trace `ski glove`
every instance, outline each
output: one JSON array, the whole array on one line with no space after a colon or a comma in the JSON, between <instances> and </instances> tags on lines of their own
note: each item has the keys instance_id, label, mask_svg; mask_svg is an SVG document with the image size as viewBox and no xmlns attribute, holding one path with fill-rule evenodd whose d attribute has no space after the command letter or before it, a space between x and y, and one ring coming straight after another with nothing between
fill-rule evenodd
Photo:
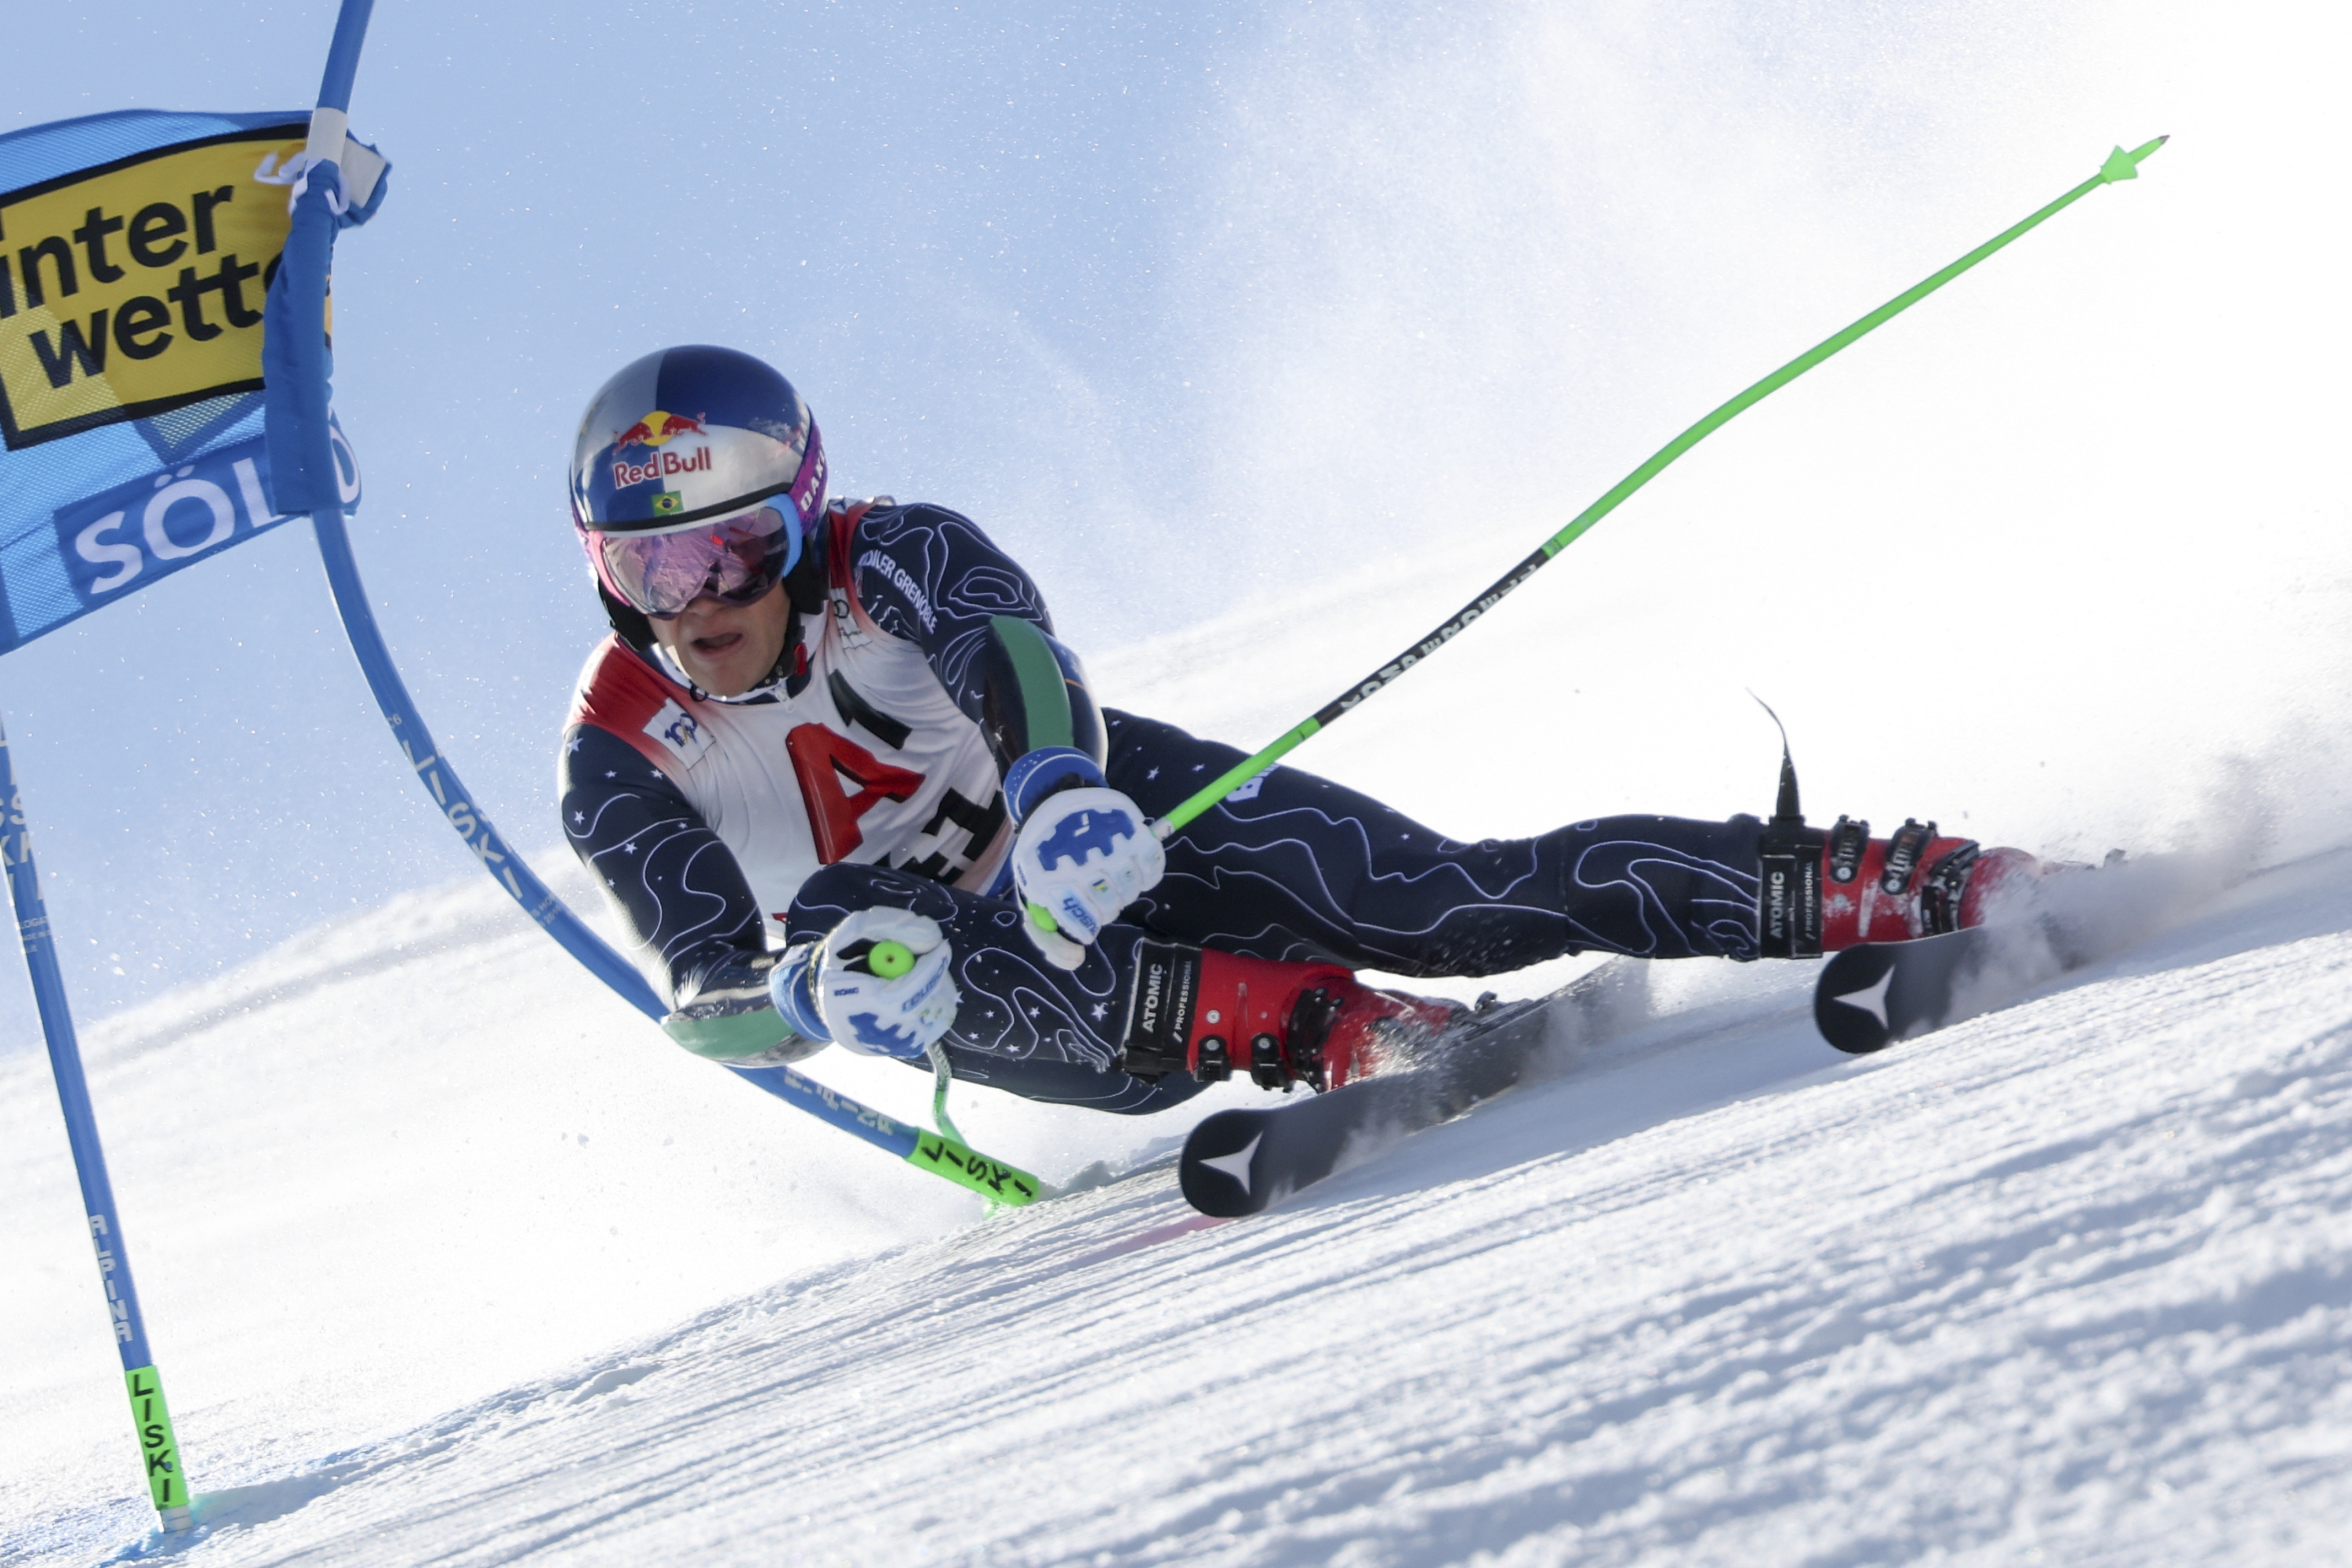
<instances>
[{"instance_id":1,"label":"ski glove","mask_svg":"<svg viewBox=\"0 0 2352 1568\"><path fill-rule=\"evenodd\" d=\"M1014 881L1024 910L1023 929L1049 963L1068 971L1079 967L1101 929L1160 880L1165 869L1164 852L1139 806L1124 793L1097 784L1062 788L1032 805L1022 817L1012 857Z\"/></svg>"},{"instance_id":2,"label":"ski glove","mask_svg":"<svg viewBox=\"0 0 2352 1568\"><path fill-rule=\"evenodd\" d=\"M778 970L798 967L814 994L818 1020L834 1041L850 1051L920 1061L953 1024L961 998L949 970L953 952L937 921L908 911L878 907L855 912L838 924L797 967L790 952ZM805 996L793 996L786 1018L805 1011Z\"/></svg>"}]
</instances>

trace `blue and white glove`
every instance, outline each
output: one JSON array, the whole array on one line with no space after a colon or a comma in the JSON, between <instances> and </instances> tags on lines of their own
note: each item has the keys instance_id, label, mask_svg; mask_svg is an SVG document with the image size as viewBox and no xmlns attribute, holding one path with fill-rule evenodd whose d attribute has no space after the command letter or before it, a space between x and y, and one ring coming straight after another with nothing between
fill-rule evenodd
<instances>
[{"instance_id":1,"label":"blue and white glove","mask_svg":"<svg viewBox=\"0 0 2352 1568\"><path fill-rule=\"evenodd\" d=\"M798 1033L833 1041L854 1052L919 1061L951 1027L961 998L948 971L953 952L937 921L902 910L873 909L852 913L820 942L790 949L772 972L772 993L779 1010Z\"/></svg>"},{"instance_id":2,"label":"blue and white glove","mask_svg":"<svg viewBox=\"0 0 2352 1568\"><path fill-rule=\"evenodd\" d=\"M1159 881L1166 869L1164 853L1141 809L1129 796L1106 786L1098 767L1083 752L1055 747L1031 752L1009 769L1004 791L1018 828L1012 854L1014 882L1024 914L1022 928L1049 963L1068 971L1079 967L1102 928Z\"/></svg>"}]
</instances>

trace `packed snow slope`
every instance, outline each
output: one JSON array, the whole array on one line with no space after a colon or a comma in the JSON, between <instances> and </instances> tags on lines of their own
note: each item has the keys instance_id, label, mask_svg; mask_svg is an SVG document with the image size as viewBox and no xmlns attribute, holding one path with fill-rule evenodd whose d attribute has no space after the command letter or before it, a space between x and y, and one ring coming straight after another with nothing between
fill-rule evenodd
<instances>
[{"instance_id":1,"label":"packed snow slope","mask_svg":"<svg viewBox=\"0 0 2352 1568\"><path fill-rule=\"evenodd\" d=\"M672 6L658 38L621 0L569 12L560 44L457 47L433 7L383 7L362 90L406 195L338 260L341 408L373 465L357 548L424 710L509 834L551 823L551 730L597 616L551 498L581 399L614 366L663 342L732 342L784 364L820 410L841 485L965 509L1034 572L1108 700L1242 742L1275 736L1447 615L1706 408L2087 174L2115 141L2173 132L2163 156L1720 431L1499 609L1295 759L1465 837L1528 834L1602 813L1768 811L1780 745L1746 688L1787 718L1814 817L1919 818L2035 851L2202 855L2210 892L2123 956L1939 1040L1849 1063L1810 1037L1803 966L1684 965L1645 975L1640 1026L1530 1088L1249 1223L1186 1231L1164 1158L1192 1118L1088 1121L966 1091L955 1113L979 1145L1062 1181L1098 1165L1129 1178L1004 1217L673 1050L509 907L473 868L414 785L341 650L298 527L7 658L0 680L152 1336L209 1529L178 1549L202 1561L1055 1562L2309 1563L2344 1552L2352 915L2352 529L2343 471L2346 215L2292 150L2330 144L2347 20L2311 5L1897 6L1621 0L1588 6L1334 5L1100 9L1095 32L934 7ZM90 1563L140 1540L151 1521L62 1131L21 990L0 979L0 1563ZM121 101L282 102L283 71L191 78L182 5L101 39ZM827 1055L814 1071L902 1116L921 1114L920 1075ZM661 245L614 191L644 188L694 216ZM357 916L255 955L323 908ZM1575 965L1488 983L1530 994Z\"/></svg>"},{"instance_id":2,"label":"packed snow slope","mask_svg":"<svg viewBox=\"0 0 2352 1568\"><path fill-rule=\"evenodd\" d=\"M1663 965L1641 973L1631 1029L1556 1064L1558 1076L1408 1142L1256 1220L1192 1226L1166 1159L1192 1117L1255 1093L1231 1084L1171 1119L1087 1119L963 1089L957 1116L977 1144L1066 1183L1098 1165L1121 1178L1002 1216L675 1051L530 928L486 879L409 898L88 1030L91 1076L139 1279L206 1529L170 1546L194 1561L1214 1563L2305 1563L2346 1560L2352 1458L2352 852L2266 858L2326 834L2325 816L2280 817L2223 769L2196 835L2156 845L2157 880L2112 884L2158 931L2012 1008L1864 1061L1836 1057L1809 1027L1810 965ZM152 1525L44 1061L0 1058L0 1562L87 1563L138 1544ZM1399 745L1400 734L1481 733L1524 689L1446 680L1433 666L1301 757L1468 831L1529 828L1659 763L1572 766L1573 734L1524 739L1534 758ZM1100 664L1113 696L1232 734L1268 733L1395 626L1303 614L1277 634L1250 617ZM1718 732L1753 789L1653 804L1721 814L1767 804L1778 746L1760 716ZM833 1052L814 1065L827 1080L911 1119L928 1097L922 1075ZM1853 769L1808 780L1814 810L1957 816L1951 798L1858 799ZM1496 616L1476 631L1491 658L1535 660L1554 627ZM1433 591L1402 569L1342 595L1407 615ZM1512 994L1557 984L1574 962L1507 978Z\"/></svg>"}]
</instances>

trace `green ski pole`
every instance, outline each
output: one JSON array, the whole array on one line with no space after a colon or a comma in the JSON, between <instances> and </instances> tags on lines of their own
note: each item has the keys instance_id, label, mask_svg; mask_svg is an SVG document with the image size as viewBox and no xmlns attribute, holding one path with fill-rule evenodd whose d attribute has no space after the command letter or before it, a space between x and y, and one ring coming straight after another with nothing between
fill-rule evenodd
<instances>
[{"instance_id":1,"label":"green ski pole","mask_svg":"<svg viewBox=\"0 0 2352 1568\"><path fill-rule=\"evenodd\" d=\"M1698 442L1738 414L1951 281L2100 186L2137 177L2137 166L2168 140L2161 135L2130 152L2117 146L2095 174L2026 218L1767 375L1710 412L1647 459L1502 577L1411 648L1186 800L1152 826L1163 840L1443 647Z\"/></svg>"}]
</instances>

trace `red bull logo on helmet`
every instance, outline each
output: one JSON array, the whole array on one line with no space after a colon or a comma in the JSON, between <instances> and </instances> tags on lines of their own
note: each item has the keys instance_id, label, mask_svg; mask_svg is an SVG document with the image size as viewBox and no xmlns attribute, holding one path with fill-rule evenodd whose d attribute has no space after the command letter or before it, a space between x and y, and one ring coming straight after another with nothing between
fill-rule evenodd
<instances>
[{"instance_id":1,"label":"red bull logo on helmet","mask_svg":"<svg viewBox=\"0 0 2352 1568\"><path fill-rule=\"evenodd\" d=\"M689 451L667 451L655 453L642 463L615 459L612 466L612 483L616 489L657 479L669 480L687 475L709 472L713 468L712 450L708 445L701 445Z\"/></svg>"},{"instance_id":2,"label":"red bull logo on helmet","mask_svg":"<svg viewBox=\"0 0 2352 1568\"><path fill-rule=\"evenodd\" d=\"M703 422L698 418L655 410L615 436L613 444L612 482L616 489L689 474L709 472L712 467L712 451L706 442L690 450L657 450L642 462L623 459L619 454L632 447L663 447L684 435L707 435Z\"/></svg>"},{"instance_id":3,"label":"red bull logo on helmet","mask_svg":"<svg viewBox=\"0 0 2352 1568\"><path fill-rule=\"evenodd\" d=\"M738 427L720 416L685 416L656 409L635 419L588 453L575 480L575 510L582 510L581 496L592 495L585 510L609 505L621 526L665 523L700 514L704 509L777 494L786 476L793 476L788 491L803 520L822 507L822 456L810 426L805 444L788 438L799 431ZM604 429L621 424L620 410L640 405L634 396L595 421ZM593 500L592 490L605 492L610 501Z\"/></svg>"},{"instance_id":4,"label":"red bull logo on helmet","mask_svg":"<svg viewBox=\"0 0 2352 1568\"><path fill-rule=\"evenodd\" d=\"M614 454L630 446L661 447L679 436L705 433L704 424L699 418L654 410L615 436L612 444Z\"/></svg>"}]
</instances>

